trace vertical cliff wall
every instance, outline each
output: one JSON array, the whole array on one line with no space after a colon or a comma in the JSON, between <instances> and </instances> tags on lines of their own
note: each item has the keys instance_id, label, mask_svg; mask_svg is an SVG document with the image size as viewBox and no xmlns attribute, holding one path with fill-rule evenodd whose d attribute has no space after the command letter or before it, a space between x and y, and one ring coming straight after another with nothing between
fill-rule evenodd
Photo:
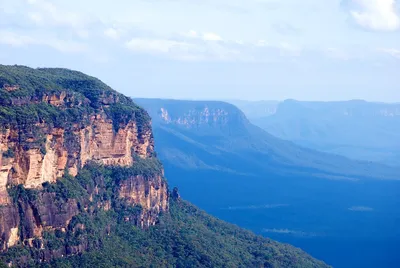
<instances>
[{"instance_id":1,"label":"vertical cliff wall","mask_svg":"<svg viewBox=\"0 0 400 268\"><path fill-rule=\"evenodd\" d=\"M143 175L128 175L122 180L112 186L105 182L103 177L91 174L90 183L86 184L78 174L77 179L71 177L62 179L60 184L46 184L42 190L32 189L26 189L21 185L10 190L12 194L12 204L0 206L0 250L5 250L16 245L33 246L33 241L37 240L44 244L46 243L45 233L56 231L66 233L74 227L71 223L75 217L81 214L94 215L100 211L111 212L121 215L123 221L129 222L141 228L147 228L156 224L159 214L168 211L169 201L169 195L167 185L161 174L144 177ZM78 195L71 194L79 188Z\"/></svg>"},{"instance_id":2,"label":"vertical cliff wall","mask_svg":"<svg viewBox=\"0 0 400 268\"><path fill-rule=\"evenodd\" d=\"M34 246L34 241L41 241L40 247L46 248L44 234L55 231L66 233L72 228L71 221L83 213L94 215L99 211L128 211L123 219L143 228L156 224L159 213L168 211L168 190L160 163L155 159L153 135L150 125L150 118L145 111L133 103L131 99L116 92L98 80L78 72L62 69L32 69L20 66L0 66L0 251L17 245ZM97 174L94 170L88 178L79 174L87 164L96 165L107 175ZM74 252L84 249L84 243L78 243L82 249L69 249ZM117 171L117 167L126 169Z\"/></svg>"},{"instance_id":3,"label":"vertical cliff wall","mask_svg":"<svg viewBox=\"0 0 400 268\"><path fill-rule=\"evenodd\" d=\"M153 152L154 143L150 129L139 134L136 122L132 121L114 132L112 121L103 115L96 115L91 118L89 124L83 128L76 126L65 128L56 128L50 129L46 126L37 126L36 132L42 134L37 138L32 138L21 144L20 132L25 131L17 128L4 129L0 136L0 204L5 204L9 202L6 191L6 186L22 184L27 188L38 188L45 182L54 182L58 178L63 176L67 169L73 177L89 161L93 160L108 165L129 166L133 164L132 153L144 158L150 157Z\"/></svg>"}]
</instances>

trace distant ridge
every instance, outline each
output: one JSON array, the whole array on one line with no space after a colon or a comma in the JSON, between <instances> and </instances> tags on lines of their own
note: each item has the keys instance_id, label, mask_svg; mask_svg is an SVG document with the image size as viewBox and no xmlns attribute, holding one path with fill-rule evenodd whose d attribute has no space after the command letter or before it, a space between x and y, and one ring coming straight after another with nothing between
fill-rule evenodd
<instances>
[{"instance_id":1,"label":"distant ridge","mask_svg":"<svg viewBox=\"0 0 400 268\"><path fill-rule=\"evenodd\" d=\"M358 100L327 102L320 102L287 100L276 105L272 114L266 111L269 106L269 102L234 102L249 118L251 122L277 137L288 140L309 148L345 156L353 159L378 162L385 164L400 166L400 103L368 102L364 100Z\"/></svg>"},{"instance_id":2,"label":"distant ridge","mask_svg":"<svg viewBox=\"0 0 400 268\"><path fill-rule=\"evenodd\" d=\"M230 169L234 167L237 172L251 173L251 170L262 170L273 173L314 174L322 175L328 178L349 179L398 179L399 169L379 164L375 164L367 162L350 160L341 156L319 152L301 147L273 136L250 123L242 111L232 105L225 102L193 101L150 99L134 99L137 103L148 111L153 120L153 126L158 137L158 151L167 162L169 157L182 157L186 160L190 158L184 150L181 151L171 147L178 143L186 144L195 150L201 150L205 154L209 154L209 159L214 159L207 164L207 157L201 158L202 165ZM172 155L173 150L177 155ZM195 162L201 159L195 160L191 158ZM235 165L234 161L239 161Z\"/></svg>"}]
</instances>

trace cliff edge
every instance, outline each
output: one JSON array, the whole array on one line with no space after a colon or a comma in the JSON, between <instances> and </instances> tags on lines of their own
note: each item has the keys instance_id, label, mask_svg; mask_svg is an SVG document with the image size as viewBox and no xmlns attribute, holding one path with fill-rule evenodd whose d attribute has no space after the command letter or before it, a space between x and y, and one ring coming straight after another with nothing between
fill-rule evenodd
<instances>
[{"instance_id":1,"label":"cliff edge","mask_svg":"<svg viewBox=\"0 0 400 268\"><path fill-rule=\"evenodd\" d=\"M78 72L64 69L33 69L21 66L0 66L0 232L1 236L0 249L5 250L20 243L31 244L33 239L42 238L45 230L58 230L65 232L72 218L79 214L81 204L77 198L68 198L59 203L56 191L49 190L58 180L76 176L86 164L91 163L114 167L134 167L140 162L155 162L154 143L151 127L150 117L130 99L115 91L97 79ZM118 197L124 199L134 205L140 205L143 210L135 220L137 225L143 227L154 225L160 212L168 209L168 198L167 187L161 168L150 177L144 178L140 172L121 181L118 187ZM98 204L86 204L86 210L91 206L102 206L108 210L111 204L98 199ZM86 188L88 195L97 194L103 190L97 184L94 189ZM35 198L25 199L21 190L35 193Z\"/></svg>"}]
</instances>

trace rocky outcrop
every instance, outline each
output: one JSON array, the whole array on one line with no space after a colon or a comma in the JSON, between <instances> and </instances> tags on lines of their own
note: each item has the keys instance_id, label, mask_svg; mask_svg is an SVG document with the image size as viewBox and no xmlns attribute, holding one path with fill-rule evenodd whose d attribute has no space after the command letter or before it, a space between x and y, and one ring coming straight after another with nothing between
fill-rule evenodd
<instances>
[{"instance_id":1,"label":"rocky outcrop","mask_svg":"<svg viewBox=\"0 0 400 268\"><path fill-rule=\"evenodd\" d=\"M0 206L0 230L1 234L0 241L0 249L4 250L5 249L16 245L19 240L19 231L18 233L19 218L18 209L14 206L7 205L9 206Z\"/></svg>"},{"instance_id":2,"label":"rocky outcrop","mask_svg":"<svg viewBox=\"0 0 400 268\"><path fill-rule=\"evenodd\" d=\"M64 233L76 227L69 224L73 218L81 213L93 213L98 210L108 211L112 209L121 209L115 207L117 203L122 202L126 205L139 208L136 214L127 214L124 220L132 222L135 225L142 228L147 228L156 224L159 214L168 211L169 197L168 188L165 180L160 174L155 176L146 178L142 175L134 176L124 179L117 185L115 190L118 194L115 199L104 199L104 196L107 191L107 187L102 178L94 178L93 182L94 187L88 186L85 189L87 196L72 198L61 197L55 192L50 192L42 190L28 190L28 194L24 188L20 186L14 189L13 203L6 205L0 206L0 250L5 250L18 244L28 246L33 246L33 240L39 240L43 242L43 235L45 231L53 231L57 230ZM84 228L83 224L79 228Z\"/></svg>"},{"instance_id":3,"label":"rocky outcrop","mask_svg":"<svg viewBox=\"0 0 400 268\"><path fill-rule=\"evenodd\" d=\"M73 216L77 215L79 211L76 200L69 200L66 202L60 202L56 197L54 193L40 193L33 202L21 199L17 200L16 203L0 207L0 230L1 234L0 245L0 249L4 250L13 246L19 243L30 245L34 238L42 238L43 232L45 230L65 230Z\"/></svg>"},{"instance_id":4,"label":"rocky outcrop","mask_svg":"<svg viewBox=\"0 0 400 268\"><path fill-rule=\"evenodd\" d=\"M129 122L124 128L120 128L117 133L114 133L112 122L106 120L100 116L98 116L92 120L93 124L79 131L79 146L80 148L78 161L81 167L88 161L91 160L99 161L106 165L115 165L128 166L133 164L132 152L143 158L149 157L154 150L154 144L151 132L140 133L139 135L137 126L135 122Z\"/></svg>"},{"instance_id":5,"label":"rocky outcrop","mask_svg":"<svg viewBox=\"0 0 400 268\"><path fill-rule=\"evenodd\" d=\"M154 144L151 131L139 133L136 123L132 121L115 133L112 121L101 115L91 117L89 125L80 129L76 126L66 129L55 128L50 130L45 126L38 126L37 131L43 133L43 141L38 144L38 139L25 140L22 145L19 129L4 129L0 136L0 204L7 204L9 200L5 186L22 184L27 188L38 188L45 182L54 182L68 170L71 175L75 176L81 168L89 161L93 160L108 165L128 166L133 164L133 153L145 159L150 156L154 150Z\"/></svg>"},{"instance_id":6,"label":"rocky outcrop","mask_svg":"<svg viewBox=\"0 0 400 268\"><path fill-rule=\"evenodd\" d=\"M10 67L0 66L2 76L0 80L0 252L17 245L46 249L43 253L42 260L82 252L87 248L83 238L71 247L67 242L63 248L47 250L45 235L48 231L62 233L79 231L85 229L85 223L76 226L76 219L81 214L92 216L99 211L108 211L113 210L125 216L126 220L144 229L155 224L160 213L168 210L168 189L161 170L158 165L155 171L147 169L146 174L141 174L141 169L134 166L141 161L154 160L154 145L149 116L129 98L118 93L96 79L77 72L61 69L48 69L34 70L29 68L16 66ZM96 165L100 168L110 167L106 172L113 172L113 168L131 168L134 172L118 178L115 182L105 182L104 176L86 178L90 184L78 177L79 173L88 163ZM60 178L66 179L71 188L60 182Z\"/></svg>"},{"instance_id":7,"label":"rocky outcrop","mask_svg":"<svg viewBox=\"0 0 400 268\"><path fill-rule=\"evenodd\" d=\"M159 175L149 181L142 176L132 177L122 182L119 188L119 197L125 199L130 205L140 205L145 211L145 213L141 213L140 216L134 219L135 224L143 228L151 226L156 223L156 219L160 212L168 211L168 189L165 180Z\"/></svg>"},{"instance_id":8,"label":"rocky outcrop","mask_svg":"<svg viewBox=\"0 0 400 268\"><path fill-rule=\"evenodd\" d=\"M20 184L26 189L41 189L44 182L54 183L67 172L72 176L76 176L81 168L90 161L113 166L131 166L135 164L134 155L144 159L151 157L154 150L154 144L151 130L139 133L136 122L132 121L115 131L113 127L113 122L104 115L100 114L90 118L90 124L81 129L76 124L67 129L58 128L51 129L44 125L37 125L37 131L41 132L42 142L38 144L38 138L28 139L21 143L21 129L5 129L0 133L0 231L1 236L0 249L4 250L19 243L30 245L35 238L42 238L43 230L65 230L73 216L79 213L76 200L72 199L64 202L57 201L54 194L46 193L40 193L38 199L34 202L28 202L21 200L12 200L8 193L9 188ZM168 210L168 193L167 186L161 175L151 179L146 179L142 176L131 177L120 184L119 197L127 200L131 206L141 205L141 213L129 219L135 224L143 228L154 225L160 212ZM97 206L107 210L111 209L111 202L100 202ZM101 194L98 190L90 193L92 195Z\"/></svg>"},{"instance_id":9,"label":"rocky outcrop","mask_svg":"<svg viewBox=\"0 0 400 268\"><path fill-rule=\"evenodd\" d=\"M223 125L229 123L230 115L228 111L224 109L209 107L205 105L204 107L193 109L186 111L184 115L180 115L175 117L171 116L167 108L162 107L160 110L160 116L164 122L169 123L173 123L178 125L182 125L188 127L212 124L210 125L221 124Z\"/></svg>"}]
</instances>

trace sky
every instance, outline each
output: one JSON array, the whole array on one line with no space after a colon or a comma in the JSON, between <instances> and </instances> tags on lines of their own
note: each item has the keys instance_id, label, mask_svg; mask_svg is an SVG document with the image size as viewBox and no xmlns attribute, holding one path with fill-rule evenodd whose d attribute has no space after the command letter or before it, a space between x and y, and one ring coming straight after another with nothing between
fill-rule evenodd
<instances>
[{"instance_id":1,"label":"sky","mask_svg":"<svg viewBox=\"0 0 400 268\"><path fill-rule=\"evenodd\" d=\"M364 99L369 101L400 102L400 0L158 0L0 0L0 63L27 65L33 67L62 67L78 70L97 77L117 90L129 96L167 98L200 99L284 100L288 98L302 100L337 100Z\"/></svg>"}]
</instances>

